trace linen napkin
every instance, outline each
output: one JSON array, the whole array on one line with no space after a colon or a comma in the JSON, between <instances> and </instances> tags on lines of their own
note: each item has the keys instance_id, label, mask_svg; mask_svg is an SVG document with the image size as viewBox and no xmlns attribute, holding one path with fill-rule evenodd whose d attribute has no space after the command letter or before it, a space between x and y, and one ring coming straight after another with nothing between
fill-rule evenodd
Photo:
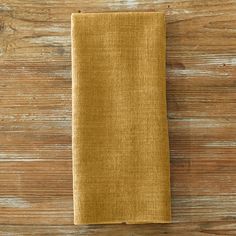
<instances>
[{"instance_id":1,"label":"linen napkin","mask_svg":"<svg viewBox=\"0 0 236 236\"><path fill-rule=\"evenodd\" d=\"M73 135L73 185L74 207L74 224L135 223L165 223L170 221L170 190L168 133L166 101L166 83L165 79L166 47L165 19L163 13L151 12L124 12L120 13L78 13L72 14L72 87L73 113L72 117Z\"/></svg>"}]
</instances>

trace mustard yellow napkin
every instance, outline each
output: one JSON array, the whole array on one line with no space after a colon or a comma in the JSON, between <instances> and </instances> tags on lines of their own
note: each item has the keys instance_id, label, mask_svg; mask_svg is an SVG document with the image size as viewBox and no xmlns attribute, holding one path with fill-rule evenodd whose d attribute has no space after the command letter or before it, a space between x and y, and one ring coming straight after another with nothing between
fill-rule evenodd
<instances>
[{"instance_id":1,"label":"mustard yellow napkin","mask_svg":"<svg viewBox=\"0 0 236 236\"><path fill-rule=\"evenodd\" d=\"M169 167L168 130L167 123L165 66L166 41L164 14L153 12L125 12L121 13L77 13L72 15L72 62L73 84L73 177L74 199L74 224L130 223L165 223L170 221L170 190Z\"/></svg>"}]
</instances>

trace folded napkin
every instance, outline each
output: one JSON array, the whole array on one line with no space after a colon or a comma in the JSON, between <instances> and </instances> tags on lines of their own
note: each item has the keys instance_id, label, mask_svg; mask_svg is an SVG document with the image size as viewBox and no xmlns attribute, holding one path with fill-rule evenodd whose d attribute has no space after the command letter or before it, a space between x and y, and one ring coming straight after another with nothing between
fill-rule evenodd
<instances>
[{"instance_id":1,"label":"folded napkin","mask_svg":"<svg viewBox=\"0 0 236 236\"><path fill-rule=\"evenodd\" d=\"M73 97L73 170L74 224L132 223L165 223L170 221L170 189L168 135L166 100L165 63L166 44L165 22L163 13L149 12L125 12L121 13L78 13L72 14L72 53Z\"/></svg>"}]
</instances>

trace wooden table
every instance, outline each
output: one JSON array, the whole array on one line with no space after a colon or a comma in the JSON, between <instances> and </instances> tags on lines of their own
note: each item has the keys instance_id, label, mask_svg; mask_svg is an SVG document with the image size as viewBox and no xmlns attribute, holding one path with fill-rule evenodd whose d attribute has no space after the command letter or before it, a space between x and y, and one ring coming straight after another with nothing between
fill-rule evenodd
<instances>
[{"instance_id":1,"label":"wooden table","mask_svg":"<svg viewBox=\"0 0 236 236\"><path fill-rule=\"evenodd\" d=\"M168 235L236 235L236 0L139 0L118 1L104 0L90 1L75 0L61 1L57 0L37 1L3 0L0 4L0 179L0 235L109 235L113 236ZM83 226L73 226L71 147L71 61L70 14L80 10L84 12L111 11L136 11L147 10L165 12L167 21L167 75L169 127L171 154L171 172L173 224Z\"/></svg>"}]
</instances>

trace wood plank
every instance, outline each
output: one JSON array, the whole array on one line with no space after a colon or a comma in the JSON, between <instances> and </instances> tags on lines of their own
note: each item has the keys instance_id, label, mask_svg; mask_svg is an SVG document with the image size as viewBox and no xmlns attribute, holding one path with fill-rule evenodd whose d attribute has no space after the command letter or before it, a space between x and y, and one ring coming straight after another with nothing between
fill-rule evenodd
<instances>
[{"instance_id":1,"label":"wood plank","mask_svg":"<svg viewBox=\"0 0 236 236\"><path fill-rule=\"evenodd\" d=\"M46 3L31 1L7 0L0 4L0 164L0 224L9 224L0 227L1 234L13 233L30 234L32 227L38 235L52 235L52 231L57 235L79 234L84 235L165 235L201 235L205 234L234 235L236 215L236 159L236 144L235 140L236 126L236 23L236 2L231 0L220 1L202 0L169 0L153 1L149 0L117 1L106 0L96 1L78 1L72 0L66 1L50 0ZM85 226L80 228L71 226L73 221L71 151L71 74L70 33L70 14L79 10L84 12L115 11L137 11L141 10L162 11L166 13L167 27L167 76L168 110L171 154L171 171L173 218L175 224L165 225L126 226ZM25 224L30 226L21 226L17 224Z\"/></svg>"},{"instance_id":2,"label":"wood plank","mask_svg":"<svg viewBox=\"0 0 236 236\"><path fill-rule=\"evenodd\" d=\"M27 226L13 225L0 225L0 233L3 235L32 235L32 231L34 235L63 235L102 236L108 236L112 235L117 236L124 236L128 235L137 236L143 235L148 236L158 235L160 236L171 235L180 236L184 236L219 235L236 235L236 223L231 221L221 221L219 222L212 222L190 223L161 224L134 225L119 225L119 227L116 225L101 225L79 226L71 226L65 225L57 226L39 225L35 226L31 225Z\"/></svg>"}]
</instances>

